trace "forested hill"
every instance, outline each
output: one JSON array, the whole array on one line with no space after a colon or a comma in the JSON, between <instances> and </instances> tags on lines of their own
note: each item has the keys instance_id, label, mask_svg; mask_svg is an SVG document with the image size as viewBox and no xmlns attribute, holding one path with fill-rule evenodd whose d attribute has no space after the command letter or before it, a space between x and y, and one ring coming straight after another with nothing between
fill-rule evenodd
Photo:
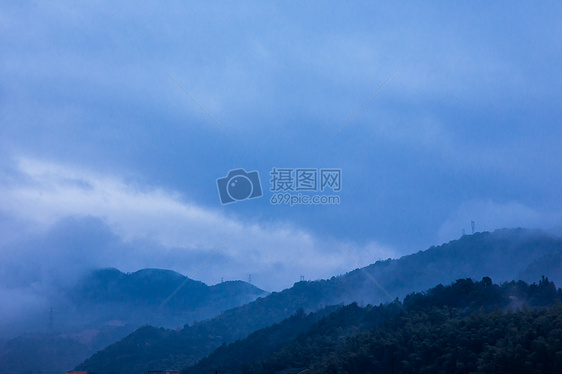
<instances>
[{"instance_id":1,"label":"forested hill","mask_svg":"<svg viewBox=\"0 0 562 374\"><path fill-rule=\"evenodd\" d=\"M183 326L186 321L200 320L216 316L222 311L245 304L268 293L248 283L240 281L230 281L211 286L190 279L174 271L161 269L145 269L126 274L116 269L106 268L86 273L80 281L68 289L58 290L61 296L52 300L56 315L54 331L39 333L28 333L9 340L0 346L0 368L13 371L44 372L62 372L68 370L82 362L96 352L121 339L147 323L169 327ZM168 303L157 308L182 282L183 286Z\"/></svg>"},{"instance_id":2,"label":"forested hill","mask_svg":"<svg viewBox=\"0 0 562 374\"><path fill-rule=\"evenodd\" d=\"M363 304L377 304L391 301L362 270L355 270L344 275L325 280L296 283L292 288L271 294L243 306L226 311L215 318L185 327L179 331L144 327L118 342L95 354L77 368L83 370L101 372L112 372L125 374L143 372L159 367L177 368L192 365L221 345L243 338L255 331L281 321L302 308L306 312L314 311L324 306L357 301ZM508 229L463 236L457 240L395 260L380 261L364 269L389 291L393 298L402 297L411 292L425 290L437 284L449 284L457 279L466 278L480 279L486 275L500 281L518 279L525 273L524 280L535 281L543 275L557 279L562 275L562 269L547 261L552 256L557 256L562 250L562 240L541 232L522 229Z\"/></svg>"},{"instance_id":3,"label":"forested hill","mask_svg":"<svg viewBox=\"0 0 562 374\"><path fill-rule=\"evenodd\" d=\"M211 286L199 281L192 280L177 272L163 269L144 269L127 274L115 269L107 268L97 270L87 274L77 285L66 292L70 304L79 312L82 320L90 319L95 320L122 320L128 322L146 323L175 328L183 325L187 321L199 320L213 317L221 312L250 302L261 296L266 296L268 293L248 283L240 281L230 281ZM165 305L158 307L180 284L184 284Z\"/></svg>"},{"instance_id":4,"label":"forested hill","mask_svg":"<svg viewBox=\"0 0 562 374\"><path fill-rule=\"evenodd\" d=\"M245 339L219 348L196 365L184 369L181 374L204 373L241 374L297 373L304 370L308 373L434 373L438 372L449 373L562 373L562 289L557 291L553 283L544 278L537 284L529 285L522 281L493 285L489 277L478 282L468 279L460 280L449 286L438 286L425 293L417 293L407 296L402 304L397 301L387 305L360 307L354 303L318 320L315 312L308 315L301 312L272 327L255 332ZM295 337L288 343L287 334Z\"/></svg>"}]
</instances>

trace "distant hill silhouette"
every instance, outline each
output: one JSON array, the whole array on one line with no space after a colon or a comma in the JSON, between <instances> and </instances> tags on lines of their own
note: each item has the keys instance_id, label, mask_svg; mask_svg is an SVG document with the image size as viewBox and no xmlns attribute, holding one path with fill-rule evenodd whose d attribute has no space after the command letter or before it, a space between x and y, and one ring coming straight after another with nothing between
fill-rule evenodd
<instances>
[{"instance_id":1,"label":"distant hill silhouette","mask_svg":"<svg viewBox=\"0 0 562 374\"><path fill-rule=\"evenodd\" d=\"M190 279L181 274L170 270L156 269L144 269L128 274L123 273L116 269L109 268L97 270L87 274L76 286L67 292L68 298L82 315L88 315L93 311L93 316L99 319L132 321L144 324L150 323L160 326L176 327L182 326L186 323L211 317L224 310L248 303L260 296L267 296L266 292L248 283L240 281L228 281L212 286L208 286L202 282ZM173 297L161 307L161 303L185 281L186 282Z\"/></svg>"},{"instance_id":2,"label":"distant hill silhouette","mask_svg":"<svg viewBox=\"0 0 562 374\"><path fill-rule=\"evenodd\" d=\"M140 326L150 323L156 325L172 327L182 326L187 322L213 317L222 311L251 302L260 296L267 296L266 292L248 283L240 281L231 281L209 286L201 282L192 280L174 271L158 269L143 269L127 275L116 269L109 268L96 270L88 273L73 288L62 291L63 295L54 307L57 312L57 323L53 331L33 334L29 333L7 341L0 350L0 368L19 372L26 371L63 372L72 368L97 351L133 332ZM166 304L159 308L162 302L181 284L187 280L185 284Z\"/></svg>"},{"instance_id":3,"label":"distant hill silhouette","mask_svg":"<svg viewBox=\"0 0 562 374\"><path fill-rule=\"evenodd\" d=\"M541 231L518 228L479 233L464 236L457 240L394 260L382 261L331 279L308 282L298 282L292 288L260 298L246 305L229 310L214 318L183 328L180 332L147 326L140 329L118 342L97 353L77 368L94 372L105 372L112 371L124 374L142 372L164 367L175 369L192 365L221 345L243 338L254 331L278 323L301 309L305 312L315 311L326 305L355 302L374 305L407 295L412 292L426 290L438 284L448 284L458 279L469 278L479 279L488 276L499 282L517 279L521 276L526 280L536 281L544 275L557 281L562 270L551 263L542 267L541 261L560 254L562 247L562 239L551 236ZM371 277L375 278L391 296L391 298L377 286Z\"/></svg>"}]
</instances>

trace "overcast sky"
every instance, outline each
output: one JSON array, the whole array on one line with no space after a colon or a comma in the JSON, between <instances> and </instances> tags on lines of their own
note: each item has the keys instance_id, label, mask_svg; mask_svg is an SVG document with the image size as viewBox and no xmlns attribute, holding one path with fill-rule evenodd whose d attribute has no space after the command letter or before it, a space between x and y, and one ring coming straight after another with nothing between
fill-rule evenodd
<instances>
[{"instance_id":1,"label":"overcast sky","mask_svg":"<svg viewBox=\"0 0 562 374\"><path fill-rule=\"evenodd\" d=\"M459 237L474 219L477 231L518 226L549 229L561 226L562 154L562 69L562 5L558 2L410 2L402 3L292 2L53 2L1 1L0 6L0 268L4 293L39 292L43 281L58 282L86 268L111 266L127 272L147 267L169 268L190 276L217 247L227 241L193 277L209 284L251 276L254 284L272 292L292 285L303 274L307 280L334 276L358 267L337 245L348 251L361 266L421 250ZM339 205L271 205L270 174L273 168L341 168L342 180ZM221 206L216 180L239 168L259 173L264 196Z\"/></svg>"}]
</instances>

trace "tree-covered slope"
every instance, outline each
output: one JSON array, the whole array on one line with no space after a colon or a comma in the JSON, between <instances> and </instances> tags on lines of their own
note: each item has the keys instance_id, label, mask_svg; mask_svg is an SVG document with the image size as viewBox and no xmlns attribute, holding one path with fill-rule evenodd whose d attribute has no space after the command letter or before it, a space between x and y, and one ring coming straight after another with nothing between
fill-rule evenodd
<instances>
[{"instance_id":1,"label":"tree-covered slope","mask_svg":"<svg viewBox=\"0 0 562 374\"><path fill-rule=\"evenodd\" d=\"M295 339L279 348L276 328L292 325L289 319L272 328L257 331L246 339L219 348L195 365L184 369L182 373L258 374L306 371L310 373L469 373L474 372L491 373L562 372L562 290L556 291L554 284L546 279L530 286L521 281L494 285L488 277L478 283L468 279L460 280L449 286L438 286L424 293L410 294L401 304L397 301L386 305L360 307L354 304L341 308L311 325L302 327ZM268 341L269 350L256 355L253 349L262 341ZM314 320L314 312L308 316L297 315L291 318Z\"/></svg>"},{"instance_id":2,"label":"tree-covered slope","mask_svg":"<svg viewBox=\"0 0 562 374\"><path fill-rule=\"evenodd\" d=\"M467 235L457 240L394 260L380 261L368 266L331 279L296 283L292 288L260 298L246 305L226 311L215 318L189 326L175 333L180 341L172 339L173 333L163 334L157 345L169 349L157 354L150 344L142 347L143 354L139 355L137 346L141 346L142 336L136 333L96 354L79 366L81 370L96 371L112 371L125 374L150 370L155 367L177 368L181 365L192 365L224 343L229 343L246 336L257 330L279 322L301 309L307 312L314 311L326 305L355 302L374 305L403 297L412 292L425 290L439 283L446 284L460 278L471 278L478 279L489 276L500 281L515 279L533 264L539 264L544 257L558 254L562 249L562 240L538 231L513 229ZM559 277L556 267L543 268L536 266L525 275L537 279L542 275ZM372 281L373 276L391 296L391 298Z\"/></svg>"}]
</instances>

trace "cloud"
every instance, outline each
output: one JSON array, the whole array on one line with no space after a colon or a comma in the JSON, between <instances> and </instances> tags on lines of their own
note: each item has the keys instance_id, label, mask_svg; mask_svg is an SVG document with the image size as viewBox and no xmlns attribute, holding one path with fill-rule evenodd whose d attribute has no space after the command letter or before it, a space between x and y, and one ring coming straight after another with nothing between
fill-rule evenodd
<instances>
[{"instance_id":1,"label":"cloud","mask_svg":"<svg viewBox=\"0 0 562 374\"><path fill-rule=\"evenodd\" d=\"M542 7L516 6L507 11L495 5L400 6L320 4L253 4L215 5L206 3L130 6L134 3L100 4L4 2L0 6L0 46L2 53L0 96L0 152L27 156L0 171L0 244L3 254L19 247L13 261L28 262L42 242L51 241L53 248L67 248L56 255L67 267L115 266L127 271L147 266L170 267L189 275L226 238L233 237L196 276L211 283L224 279L246 279L250 272L257 285L271 289L288 286L302 274L308 279L329 276L351 269L356 265L319 231L351 239L343 244L361 264L393 256L394 250L377 242L381 238L406 253L434 244L437 231L442 241L454 238L475 219L478 230L502 226L550 224L556 215L544 213L541 203L556 211L560 184L559 68L559 4ZM345 168L344 204L327 209L278 209L263 201L237 206L248 215L234 216L216 207L216 192L207 187L219 171L247 165L262 172L275 165L291 167L302 165ZM86 244L57 233L78 230L104 238L79 261L71 255ZM232 143L159 68L160 64L236 139ZM400 71L328 142L323 141L402 63ZM519 199L498 201L498 192Z\"/></svg>"},{"instance_id":2,"label":"cloud","mask_svg":"<svg viewBox=\"0 0 562 374\"><path fill-rule=\"evenodd\" d=\"M491 200L476 200L463 203L454 211L451 214L441 226L438 232L438 237L441 242L446 242L458 238L464 229L467 235L471 232L471 221L475 221L475 231L492 231L496 229L517 227L534 228L543 228L554 227L560 220L560 215L532 208L518 202L514 201L503 203L498 203Z\"/></svg>"},{"instance_id":3,"label":"cloud","mask_svg":"<svg viewBox=\"0 0 562 374\"><path fill-rule=\"evenodd\" d=\"M22 157L18 159L16 167L18 177L0 188L0 204L4 214L34 227L33 240L20 241L11 257L22 260L36 259L33 265L44 270L32 272L38 274L51 271L65 273L64 267L70 268L70 273L92 267L113 266L129 272L144 267L158 267L171 268L189 276L224 240L230 239L194 277L214 284L222 278L246 280L250 273L257 285L269 290L277 290L289 286L303 274L309 279L324 278L354 269L356 265L331 242L285 222L262 223L228 216L220 211L199 205L177 192L127 183L121 178L56 163ZM392 256L392 249L372 243L364 246L346 242L348 250L356 254L364 266L380 257ZM14 246L4 245L3 253Z\"/></svg>"}]
</instances>

